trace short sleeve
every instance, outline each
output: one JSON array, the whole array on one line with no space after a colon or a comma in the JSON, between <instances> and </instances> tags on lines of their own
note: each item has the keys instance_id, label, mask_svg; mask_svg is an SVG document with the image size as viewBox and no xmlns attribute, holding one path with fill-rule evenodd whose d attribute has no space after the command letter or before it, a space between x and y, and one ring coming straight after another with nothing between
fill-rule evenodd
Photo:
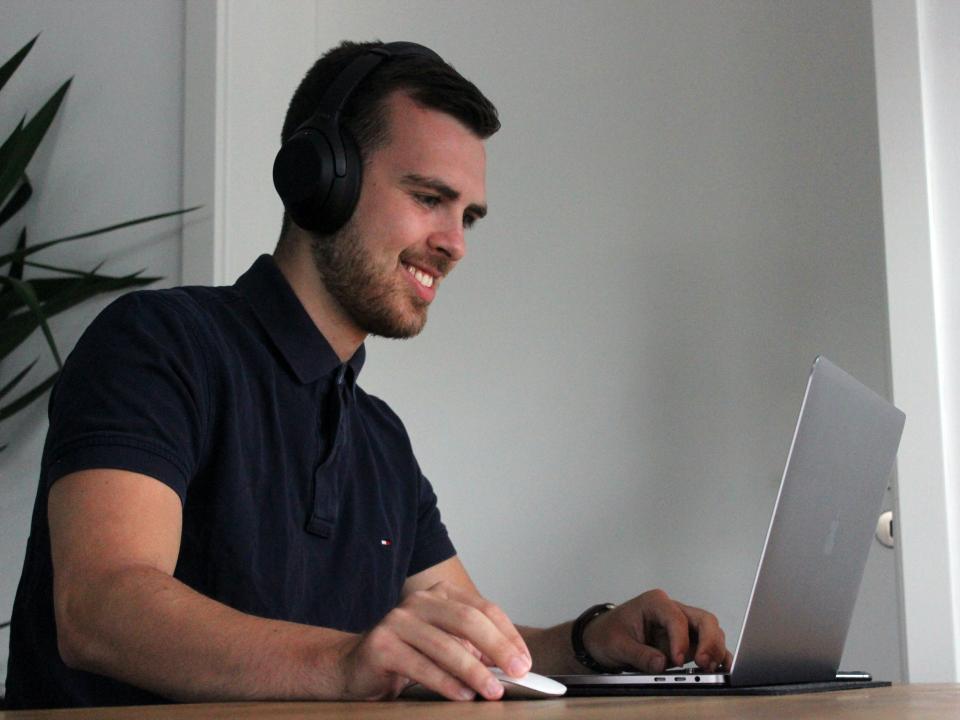
<instances>
[{"instance_id":1,"label":"short sleeve","mask_svg":"<svg viewBox=\"0 0 960 720\"><path fill-rule=\"evenodd\" d=\"M454 556L456 551L441 518L436 495L428 479L420 473L418 485L419 503L415 546L408 571L408 577L413 575Z\"/></svg>"},{"instance_id":2,"label":"short sleeve","mask_svg":"<svg viewBox=\"0 0 960 720\"><path fill-rule=\"evenodd\" d=\"M208 421L209 399L209 379L204 356L206 349L190 308L191 298L173 291L149 291L128 294L111 304L93 321L67 360L50 398L50 424L44 456L43 478L47 488L58 479L75 471L97 468L122 469L151 476L170 486L184 500L189 479L194 476L201 460Z\"/></svg>"}]
</instances>

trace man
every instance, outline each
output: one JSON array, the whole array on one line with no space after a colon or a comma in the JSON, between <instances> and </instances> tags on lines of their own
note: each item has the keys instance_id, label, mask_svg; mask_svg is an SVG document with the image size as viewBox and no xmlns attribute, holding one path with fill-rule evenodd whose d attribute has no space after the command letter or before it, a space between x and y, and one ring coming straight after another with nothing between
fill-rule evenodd
<instances>
[{"instance_id":1,"label":"man","mask_svg":"<svg viewBox=\"0 0 960 720\"><path fill-rule=\"evenodd\" d=\"M274 178L288 208L275 257L262 256L231 288L186 288L129 294L106 309L78 343L50 400L50 426L25 566L15 605L7 688L10 707L128 704L163 701L272 698L389 699L414 681L456 700L501 698L502 688L487 668L495 665L512 675L629 667L656 670L692 659L705 667L730 661L715 617L653 590L615 608L596 605L577 621L548 629L516 628L504 612L480 594L460 562L441 522L432 487L419 471L402 424L385 404L356 386L368 333L404 338L418 334L445 278L465 255L465 232L486 213L484 140L500 127L495 109L477 89L431 52L417 46L346 43L317 62L291 100ZM347 169L316 197L299 192L296 175L314 146ZM357 143L356 195L350 196L351 137Z\"/></svg>"}]
</instances>

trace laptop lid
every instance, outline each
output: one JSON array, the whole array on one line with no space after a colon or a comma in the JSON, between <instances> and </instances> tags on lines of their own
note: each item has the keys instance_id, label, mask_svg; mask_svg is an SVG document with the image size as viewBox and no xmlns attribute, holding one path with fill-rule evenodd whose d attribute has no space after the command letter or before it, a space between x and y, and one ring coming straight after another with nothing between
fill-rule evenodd
<instances>
[{"instance_id":1,"label":"laptop lid","mask_svg":"<svg viewBox=\"0 0 960 720\"><path fill-rule=\"evenodd\" d=\"M904 425L905 414L821 355L813 364L730 673L730 684L737 686L834 680L838 669L881 505Z\"/></svg>"}]
</instances>

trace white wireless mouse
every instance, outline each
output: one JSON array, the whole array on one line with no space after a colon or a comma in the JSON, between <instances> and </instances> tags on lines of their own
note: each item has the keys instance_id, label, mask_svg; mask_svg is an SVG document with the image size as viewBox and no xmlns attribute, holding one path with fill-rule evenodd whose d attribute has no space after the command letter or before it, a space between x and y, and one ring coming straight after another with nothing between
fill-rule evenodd
<instances>
[{"instance_id":1,"label":"white wireless mouse","mask_svg":"<svg viewBox=\"0 0 960 720\"><path fill-rule=\"evenodd\" d=\"M511 678L497 667L489 667L490 671L500 682L504 689L503 699L541 699L554 698L564 695L567 690L566 686L547 677L533 673L528 673L520 678ZM442 699L441 695L416 683L407 688L401 693L402 697L418 700L431 700Z\"/></svg>"},{"instance_id":2,"label":"white wireless mouse","mask_svg":"<svg viewBox=\"0 0 960 720\"><path fill-rule=\"evenodd\" d=\"M492 666L489 671L500 681L504 688L504 698L531 699L558 697L564 695L567 690L566 686L550 678L531 672L517 678L511 677L498 668Z\"/></svg>"}]
</instances>

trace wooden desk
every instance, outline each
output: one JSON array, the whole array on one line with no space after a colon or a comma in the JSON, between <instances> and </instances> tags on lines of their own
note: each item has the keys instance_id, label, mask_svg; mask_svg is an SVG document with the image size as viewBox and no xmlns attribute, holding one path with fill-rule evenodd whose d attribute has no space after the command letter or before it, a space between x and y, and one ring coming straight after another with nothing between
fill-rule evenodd
<instances>
[{"instance_id":1,"label":"wooden desk","mask_svg":"<svg viewBox=\"0 0 960 720\"><path fill-rule=\"evenodd\" d=\"M471 719L547 720L569 718L579 720L597 720L687 718L710 720L765 718L853 720L906 720L960 718L960 685L932 685L904 685L873 689L775 697L697 697L577 698L553 700L461 703L400 701L389 703L233 703L151 706L126 708L0 712L0 720L134 720L281 719L312 718L316 720L338 720L344 718L362 718L366 720L425 719Z\"/></svg>"}]
</instances>

